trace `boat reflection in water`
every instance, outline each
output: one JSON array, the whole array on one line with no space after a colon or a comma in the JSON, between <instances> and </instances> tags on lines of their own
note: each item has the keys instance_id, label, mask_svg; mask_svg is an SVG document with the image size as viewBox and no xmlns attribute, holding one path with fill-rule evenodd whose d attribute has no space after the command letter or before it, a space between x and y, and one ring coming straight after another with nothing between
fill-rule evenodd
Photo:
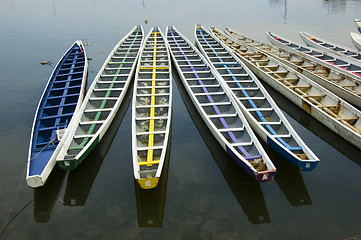
<instances>
[{"instance_id":1,"label":"boat reflection in water","mask_svg":"<svg viewBox=\"0 0 361 240\"><path fill-rule=\"evenodd\" d=\"M249 221L254 224L270 223L270 218L264 198L260 185L260 183L256 181L251 177L240 167L226 154L220 151L224 149L215 146L219 144L215 139L211 139L207 137L203 137L203 134L201 134L218 165L233 194L235 196L243 211L247 216ZM278 171L276 175L277 177Z\"/></svg>"},{"instance_id":2,"label":"boat reflection in water","mask_svg":"<svg viewBox=\"0 0 361 240\"><path fill-rule=\"evenodd\" d=\"M135 191L137 205L137 209L138 227L162 227L163 218L164 216L164 210L166 195L167 184L169 163L170 147L171 141L169 140L163 167L161 175L158 183L156 187L151 189L142 189L136 179L134 179ZM171 132L169 138L171 140Z\"/></svg>"},{"instance_id":3,"label":"boat reflection in water","mask_svg":"<svg viewBox=\"0 0 361 240\"><path fill-rule=\"evenodd\" d=\"M129 106L132 94L132 90L133 88L131 84L118 111L109 128L102 139L94 149L89 155L85 161L79 167L73 171L70 171L68 178L63 201L65 205L72 206L84 206L86 201L95 179L99 171L101 165L106 155L116 133Z\"/></svg>"},{"instance_id":4,"label":"boat reflection in water","mask_svg":"<svg viewBox=\"0 0 361 240\"><path fill-rule=\"evenodd\" d=\"M178 75L175 74L174 78L183 101L193 121L221 171L225 179L245 214L247 215L249 221L254 224L266 223L270 223L270 218L262 191L259 183L248 174L238 165L234 161L224 150L211 133L194 106L185 89Z\"/></svg>"},{"instance_id":5,"label":"boat reflection in water","mask_svg":"<svg viewBox=\"0 0 361 240\"><path fill-rule=\"evenodd\" d=\"M276 166L278 171L274 179L285 196L291 205L293 206L312 205L312 201L305 184L301 172L294 165L287 161L270 147L266 145L264 145L265 150Z\"/></svg>"},{"instance_id":6,"label":"boat reflection in water","mask_svg":"<svg viewBox=\"0 0 361 240\"><path fill-rule=\"evenodd\" d=\"M47 223L50 219L51 213L55 203L58 197L66 172L62 170L56 165L53 170L48 179L44 185L40 187L34 188L34 221L38 223Z\"/></svg>"}]
</instances>

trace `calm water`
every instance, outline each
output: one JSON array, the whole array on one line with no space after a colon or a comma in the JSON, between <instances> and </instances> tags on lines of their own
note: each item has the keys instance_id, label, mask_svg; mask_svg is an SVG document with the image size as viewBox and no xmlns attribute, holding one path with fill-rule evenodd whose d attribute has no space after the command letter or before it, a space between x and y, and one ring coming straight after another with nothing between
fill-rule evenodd
<instances>
[{"instance_id":1,"label":"calm water","mask_svg":"<svg viewBox=\"0 0 361 240\"><path fill-rule=\"evenodd\" d=\"M361 236L361 152L331 132L274 91L268 88L299 134L321 160L315 171L304 173L300 172L266 147L278 170L275 180L269 184L258 184L251 179L227 156L208 132L180 83L179 77L174 76L174 92L172 134L168 166L158 189L145 192L138 189L133 179L131 148L130 92L106 138L77 170L68 174L56 168L45 187L34 190L27 186L23 175L26 162L31 127L37 103L52 69L65 50L78 38L91 44L85 48L90 60L88 84L92 81L112 48L135 25L143 25L146 34L152 26L160 26L164 32L167 25L175 25L185 36L194 41L193 30L196 23L206 26L229 27L266 42L265 31L272 31L299 42L298 31L306 31L346 46L353 47L349 35L351 31L355 32L354 18L361 18L361 1L357 0L231 0L227 1L203 0L127 0L110 0L100 1L92 0L64 1L50 0L0 0L0 224L1 230L11 218L17 215L0 238L7 239L226 239L347 239L353 236ZM39 65L43 61L50 61L53 65Z\"/></svg>"}]
</instances>

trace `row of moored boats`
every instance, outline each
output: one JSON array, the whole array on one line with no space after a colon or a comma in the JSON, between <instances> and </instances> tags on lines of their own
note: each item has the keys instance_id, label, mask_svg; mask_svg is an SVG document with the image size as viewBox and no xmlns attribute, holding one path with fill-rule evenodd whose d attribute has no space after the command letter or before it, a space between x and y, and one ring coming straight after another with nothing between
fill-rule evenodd
<instances>
[{"instance_id":1,"label":"row of moored boats","mask_svg":"<svg viewBox=\"0 0 361 240\"><path fill-rule=\"evenodd\" d=\"M170 136L172 105L172 66L174 66L190 98L209 130L224 149L242 168L259 182L270 182L276 174L276 168L260 143L259 138L302 171L311 171L320 160L302 140L259 80L263 80L294 103L352 144L361 149L361 111L356 107L361 107L361 56L359 52L329 43L308 33L301 33L302 37L310 47L296 43L270 32L266 34L274 45L269 45L245 36L229 28L222 31L213 27L208 29L196 24L195 31L196 47L173 26L167 27L165 35L155 26L146 37L141 26L134 27L113 49L85 94L88 63L83 44L78 40L70 47L55 67L41 98L35 116L30 144L26 179L29 187L43 186L56 163L64 170L74 170L82 163L101 140L118 111L133 78L134 84L132 106L132 146L134 177L143 189L155 188L161 175Z\"/></svg>"}]
</instances>

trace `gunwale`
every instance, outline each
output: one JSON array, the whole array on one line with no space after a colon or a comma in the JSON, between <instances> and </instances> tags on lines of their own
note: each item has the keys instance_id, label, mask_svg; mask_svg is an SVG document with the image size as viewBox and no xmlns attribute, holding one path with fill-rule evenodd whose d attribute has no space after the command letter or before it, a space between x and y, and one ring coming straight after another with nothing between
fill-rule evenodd
<instances>
[{"instance_id":1,"label":"gunwale","mask_svg":"<svg viewBox=\"0 0 361 240\"><path fill-rule=\"evenodd\" d=\"M350 34L352 42L354 45L358 50L359 51L361 51L361 34L352 32Z\"/></svg>"},{"instance_id":2,"label":"gunwale","mask_svg":"<svg viewBox=\"0 0 361 240\"><path fill-rule=\"evenodd\" d=\"M355 21L355 25L356 25L358 31L361 33L361 20L357 19L353 20Z\"/></svg>"},{"instance_id":3,"label":"gunwale","mask_svg":"<svg viewBox=\"0 0 361 240\"><path fill-rule=\"evenodd\" d=\"M172 105L172 79L171 60L169 51L166 45L164 36L159 27L153 27L148 34L140 51L140 55L137 66L134 86L132 106L132 141L133 163L134 176L141 188L148 189L156 187L162 172L170 136Z\"/></svg>"},{"instance_id":4,"label":"gunwale","mask_svg":"<svg viewBox=\"0 0 361 240\"><path fill-rule=\"evenodd\" d=\"M233 158L235 162L239 165L249 174L259 182L270 182L275 177L276 169L261 145L245 118L239 107L225 87L216 71L212 68L196 47L173 26L168 26L166 31L167 43L169 49L175 66L185 88L195 107L212 134L225 151ZM218 96L222 96L222 100L218 101ZM224 106L229 108L224 113ZM262 169L256 170L262 164ZM259 165L255 166L259 160ZM254 167L251 162L255 165Z\"/></svg>"},{"instance_id":5,"label":"gunwale","mask_svg":"<svg viewBox=\"0 0 361 240\"><path fill-rule=\"evenodd\" d=\"M225 32L230 36L260 50L270 54L278 60L284 63L308 77L322 86L356 106L361 107L361 78L344 70L326 63L323 61L318 61L313 57L297 51L292 51L286 48L279 47L271 44L267 44L244 35L230 28L224 28Z\"/></svg>"},{"instance_id":6,"label":"gunwale","mask_svg":"<svg viewBox=\"0 0 361 240\"><path fill-rule=\"evenodd\" d=\"M144 39L143 28L140 26L135 26L132 30L117 43L106 59L103 65L96 76L88 90L79 112L76 117L71 123L71 131L68 136L64 145L57 158L58 165L64 170L75 170L81 163L91 152L103 137L119 109L130 84L136 67L136 63L139 55L139 49Z\"/></svg>"},{"instance_id":7,"label":"gunwale","mask_svg":"<svg viewBox=\"0 0 361 240\"><path fill-rule=\"evenodd\" d=\"M48 80L38 104L34 117L30 140L26 176L27 184L31 187L36 188L44 185L56 163L56 158L69 132L69 126L72 118L79 110L84 97L86 85L88 66L88 59L82 41L77 40L67 50L60 59L54 68ZM40 143L40 131L46 133L48 137Z\"/></svg>"},{"instance_id":8,"label":"gunwale","mask_svg":"<svg viewBox=\"0 0 361 240\"><path fill-rule=\"evenodd\" d=\"M237 55L255 74L298 106L336 133L352 144L361 149L361 112L357 109L331 92L284 64L278 61L271 56L248 45L241 42L236 39L226 35L220 31L213 29L212 32L235 51Z\"/></svg>"},{"instance_id":9,"label":"gunwale","mask_svg":"<svg viewBox=\"0 0 361 240\"><path fill-rule=\"evenodd\" d=\"M358 52L353 49L328 41L316 36L306 32L299 32L299 34L302 40L308 45L312 47L314 47L318 49L328 51L335 54L341 54L347 57L357 60L360 65L361 63L361 53Z\"/></svg>"},{"instance_id":10,"label":"gunwale","mask_svg":"<svg viewBox=\"0 0 361 240\"><path fill-rule=\"evenodd\" d=\"M233 97L237 102L252 127L262 139L281 155L300 169L304 171L312 171L319 161L317 157L303 141L296 132L266 90L258 79L244 63L234 54L232 50L206 29L197 24L195 28L196 44L212 66L217 70L219 75L221 75ZM256 95L258 100L251 96ZM272 111L272 115L268 114Z\"/></svg>"},{"instance_id":11,"label":"gunwale","mask_svg":"<svg viewBox=\"0 0 361 240\"><path fill-rule=\"evenodd\" d=\"M361 65L359 65L359 61L348 57L334 54L327 52L321 52L318 50L311 47L308 47L292 41L278 35L272 32L266 32L267 37L271 43L276 45L291 50L289 51L294 51L311 56L318 61L322 61L328 64L332 67L333 66L343 70L358 77L361 77Z\"/></svg>"}]
</instances>

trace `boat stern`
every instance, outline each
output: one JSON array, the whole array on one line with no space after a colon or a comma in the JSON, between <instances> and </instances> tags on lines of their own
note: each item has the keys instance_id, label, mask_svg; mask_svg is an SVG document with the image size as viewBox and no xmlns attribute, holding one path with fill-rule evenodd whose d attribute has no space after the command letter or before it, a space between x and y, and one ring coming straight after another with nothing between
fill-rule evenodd
<instances>
[{"instance_id":1,"label":"boat stern","mask_svg":"<svg viewBox=\"0 0 361 240\"><path fill-rule=\"evenodd\" d=\"M30 176L26 179L28 186L33 187L31 188L36 188L44 185L46 180L47 179L43 179L40 175L34 175Z\"/></svg>"},{"instance_id":2,"label":"boat stern","mask_svg":"<svg viewBox=\"0 0 361 240\"><path fill-rule=\"evenodd\" d=\"M60 161L58 160L57 162L59 166L62 170L67 170L65 171L69 170L70 171L75 169L80 165L81 161L74 159L66 159L64 160L60 160Z\"/></svg>"},{"instance_id":3,"label":"boat stern","mask_svg":"<svg viewBox=\"0 0 361 240\"><path fill-rule=\"evenodd\" d=\"M158 184L159 178L157 177L153 177L155 178L143 178L137 179L137 180L139 184L142 189L148 189L155 188Z\"/></svg>"},{"instance_id":4,"label":"boat stern","mask_svg":"<svg viewBox=\"0 0 361 240\"><path fill-rule=\"evenodd\" d=\"M312 171L317 165L319 161L312 160L306 161L305 160L300 162L299 163L299 167L301 171Z\"/></svg>"},{"instance_id":5,"label":"boat stern","mask_svg":"<svg viewBox=\"0 0 361 240\"><path fill-rule=\"evenodd\" d=\"M255 172L255 178L258 182L262 183L266 182L267 183L271 182L274 178L276 173L276 169L273 170L260 172Z\"/></svg>"}]
</instances>

